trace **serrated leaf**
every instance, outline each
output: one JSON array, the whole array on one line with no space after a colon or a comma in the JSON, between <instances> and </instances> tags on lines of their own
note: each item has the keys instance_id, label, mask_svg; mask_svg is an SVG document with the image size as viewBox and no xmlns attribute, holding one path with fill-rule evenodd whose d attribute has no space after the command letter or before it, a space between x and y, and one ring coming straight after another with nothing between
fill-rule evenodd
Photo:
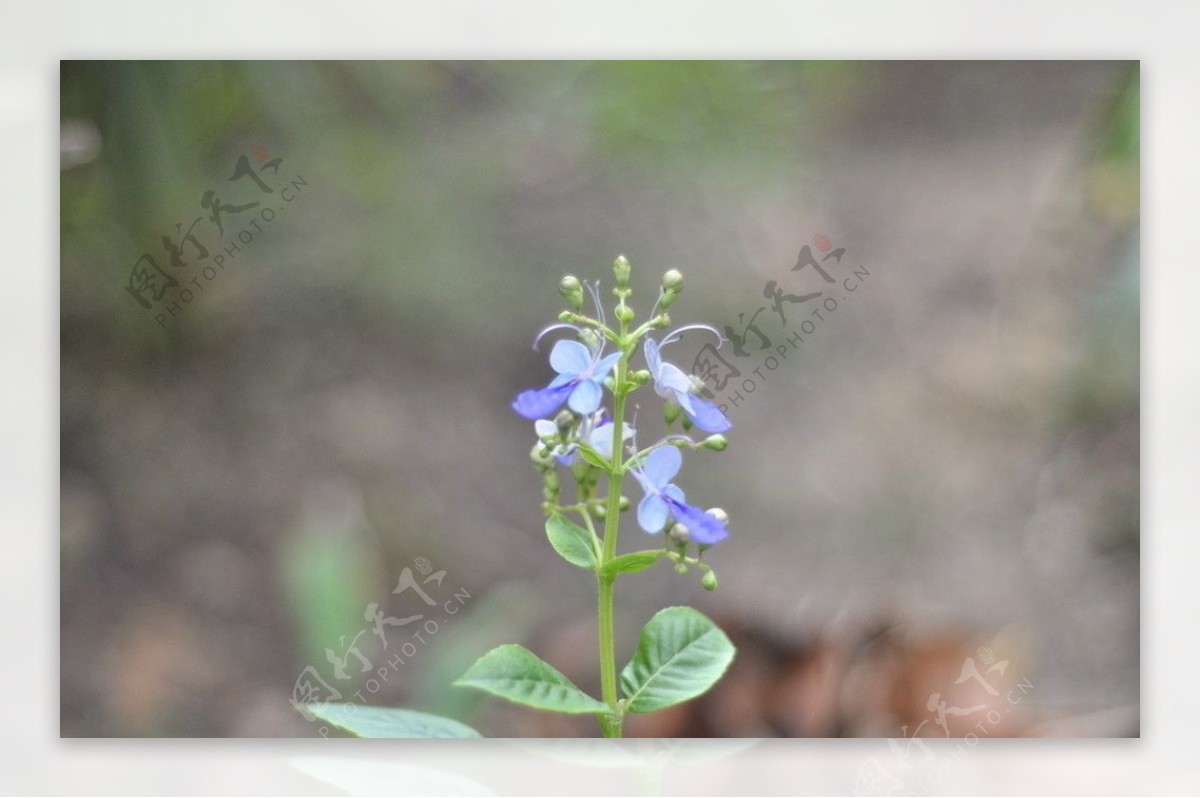
<instances>
[{"instance_id":1,"label":"serrated leaf","mask_svg":"<svg viewBox=\"0 0 1200 798\"><path fill-rule=\"evenodd\" d=\"M624 573L635 573L646 569L657 563L662 552L649 551L647 552L636 552L622 555L611 560L601 568L600 575L606 577L612 577Z\"/></svg>"},{"instance_id":2,"label":"serrated leaf","mask_svg":"<svg viewBox=\"0 0 1200 798\"><path fill-rule=\"evenodd\" d=\"M703 693L720 679L735 655L735 648L724 633L706 616L689 607L671 607L658 612L643 628L636 653L621 673L622 690L627 699L626 710L636 713L653 712L693 698Z\"/></svg>"},{"instance_id":3,"label":"serrated leaf","mask_svg":"<svg viewBox=\"0 0 1200 798\"><path fill-rule=\"evenodd\" d=\"M577 566L590 570L595 570L597 562L596 549L592 533L561 515L555 514L548 519L545 526L547 536L553 548L567 561Z\"/></svg>"},{"instance_id":4,"label":"serrated leaf","mask_svg":"<svg viewBox=\"0 0 1200 798\"><path fill-rule=\"evenodd\" d=\"M543 710L573 714L609 712L608 706L583 692L560 672L520 645L508 644L492 650L479 659L454 685L475 688L510 701Z\"/></svg>"},{"instance_id":5,"label":"serrated leaf","mask_svg":"<svg viewBox=\"0 0 1200 798\"><path fill-rule=\"evenodd\" d=\"M323 720L358 737L365 738L480 738L479 732L464 724L452 719L413 710L367 706L348 703L311 703L303 706L306 711Z\"/></svg>"}]
</instances>

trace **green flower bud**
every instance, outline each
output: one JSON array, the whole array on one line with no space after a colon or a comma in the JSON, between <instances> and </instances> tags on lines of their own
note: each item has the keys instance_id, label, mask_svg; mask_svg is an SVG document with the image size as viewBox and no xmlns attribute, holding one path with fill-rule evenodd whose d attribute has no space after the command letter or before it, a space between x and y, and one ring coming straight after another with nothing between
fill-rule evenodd
<instances>
[{"instance_id":1,"label":"green flower bud","mask_svg":"<svg viewBox=\"0 0 1200 798\"><path fill-rule=\"evenodd\" d=\"M707 509L706 513L714 518L724 526L728 525L729 518L726 512L721 508L716 507Z\"/></svg>"},{"instance_id":2,"label":"green flower bud","mask_svg":"<svg viewBox=\"0 0 1200 798\"><path fill-rule=\"evenodd\" d=\"M571 411L564 409L555 416L555 423L561 435L565 436L570 429L575 425L575 418Z\"/></svg>"},{"instance_id":3,"label":"green flower bud","mask_svg":"<svg viewBox=\"0 0 1200 798\"><path fill-rule=\"evenodd\" d=\"M605 519L607 512L606 507L602 504L597 504L594 509L595 516L600 519Z\"/></svg>"},{"instance_id":4,"label":"green flower bud","mask_svg":"<svg viewBox=\"0 0 1200 798\"><path fill-rule=\"evenodd\" d=\"M631 373L630 378L638 385L644 385L650 381L651 377L650 371L643 369Z\"/></svg>"},{"instance_id":5,"label":"green flower bud","mask_svg":"<svg viewBox=\"0 0 1200 798\"><path fill-rule=\"evenodd\" d=\"M558 315L558 319L560 322L569 323L573 321L576 317L575 313L569 310L564 310Z\"/></svg>"},{"instance_id":6,"label":"green flower bud","mask_svg":"<svg viewBox=\"0 0 1200 798\"><path fill-rule=\"evenodd\" d=\"M668 314L664 312L659 314L652 322L652 325L660 329L664 329L670 325L670 318Z\"/></svg>"},{"instance_id":7,"label":"green flower bud","mask_svg":"<svg viewBox=\"0 0 1200 798\"><path fill-rule=\"evenodd\" d=\"M677 522L669 529L668 536L673 542L686 544L690 539L690 532L686 526Z\"/></svg>"},{"instance_id":8,"label":"green flower bud","mask_svg":"<svg viewBox=\"0 0 1200 798\"><path fill-rule=\"evenodd\" d=\"M573 275L567 275L562 278L559 287L560 293L566 300L573 310L578 311L582 309L583 301L583 295L582 286L579 280Z\"/></svg>"},{"instance_id":9,"label":"green flower bud","mask_svg":"<svg viewBox=\"0 0 1200 798\"><path fill-rule=\"evenodd\" d=\"M726 450L728 443L724 435L720 434L713 434L704 440L703 445L708 449L719 452Z\"/></svg>"},{"instance_id":10,"label":"green flower bud","mask_svg":"<svg viewBox=\"0 0 1200 798\"><path fill-rule=\"evenodd\" d=\"M706 572L702 578L701 583L704 588L709 591L715 591L718 586L718 581L715 572L711 571Z\"/></svg>"},{"instance_id":11,"label":"green flower bud","mask_svg":"<svg viewBox=\"0 0 1200 798\"><path fill-rule=\"evenodd\" d=\"M678 296L678 292L662 291L658 302L658 306L660 309L665 311L674 301Z\"/></svg>"},{"instance_id":12,"label":"green flower bud","mask_svg":"<svg viewBox=\"0 0 1200 798\"><path fill-rule=\"evenodd\" d=\"M662 291L677 294L681 292L683 285L683 276L677 269L672 269L663 274L662 280Z\"/></svg>"},{"instance_id":13,"label":"green flower bud","mask_svg":"<svg viewBox=\"0 0 1200 798\"><path fill-rule=\"evenodd\" d=\"M630 499L626 496L622 495L619 499L619 509L623 511L627 510L630 506Z\"/></svg>"},{"instance_id":14,"label":"green flower bud","mask_svg":"<svg viewBox=\"0 0 1200 798\"><path fill-rule=\"evenodd\" d=\"M616 313L618 320L626 324L633 320L635 314L633 309L625 304L617 308Z\"/></svg>"},{"instance_id":15,"label":"green flower bud","mask_svg":"<svg viewBox=\"0 0 1200 798\"><path fill-rule=\"evenodd\" d=\"M580 342L584 344L591 352L595 353L599 348L601 344L601 339L598 333L589 328L585 328L579 334Z\"/></svg>"},{"instance_id":16,"label":"green flower bud","mask_svg":"<svg viewBox=\"0 0 1200 798\"><path fill-rule=\"evenodd\" d=\"M676 573L683 575L688 572L688 567L684 563L680 562L675 567Z\"/></svg>"},{"instance_id":17,"label":"green flower bud","mask_svg":"<svg viewBox=\"0 0 1200 798\"><path fill-rule=\"evenodd\" d=\"M544 470L550 467L546 451L542 445L539 443L533 446L530 453L530 458L536 468L540 470Z\"/></svg>"},{"instance_id":18,"label":"green flower bud","mask_svg":"<svg viewBox=\"0 0 1200 798\"><path fill-rule=\"evenodd\" d=\"M621 255L616 258L613 264L614 275L618 286L623 287L628 285L631 270L631 266L625 256Z\"/></svg>"},{"instance_id":19,"label":"green flower bud","mask_svg":"<svg viewBox=\"0 0 1200 798\"><path fill-rule=\"evenodd\" d=\"M669 401L664 404L664 420L669 425L673 423L679 416L681 412L681 407L676 403L672 401Z\"/></svg>"}]
</instances>

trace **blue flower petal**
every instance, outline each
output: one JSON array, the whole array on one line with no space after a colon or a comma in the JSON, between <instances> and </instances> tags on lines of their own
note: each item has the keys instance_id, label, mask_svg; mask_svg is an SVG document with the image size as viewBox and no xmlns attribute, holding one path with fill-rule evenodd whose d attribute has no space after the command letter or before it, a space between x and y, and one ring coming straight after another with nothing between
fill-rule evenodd
<instances>
[{"instance_id":1,"label":"blue flower petal","mask_svg":"<svg viewBox=\"0 0 1200 798\"><path fill-rule=\"evenodd\" d=\"M685 495L682 489L674 484L667 484L662 490L662 494L666 497L675 501L682 503L686 501Z\"/></svg>"},{"instance_id":2,"label":"blue flower petal","mask_svg":"<svg viewBox=\"0 0 1200 798\"><path fill-rule=\"evenodd\" d=\"M671 482L681 468L682 462L682 456L679 449L669 444L656 449L646 456L643 474L647 482L657 487L661 488Z\"/></svg>"},{"instance_id":3,"label":"blue flower petal","mask_svg":"<svg viewBox=\"0 0 1200 798\"><path fill-rule=\"evenodd\" d=\"M569 466L575 461L576 457L575 452L577 448L576 444L572 443L563 447L559 447L559 452L554 455L560 464Z\"/></svg>"},{"instance_id":4,"label":"blue flower petal","mask_svg":"<svg viewBox=\"0 0 1200 798\"><path fill-rule=\"evenodd\" d=\"M591 355L587 347L578 341L566 340L560 340L555 345L550 355L550 364L553 369L560 374L579 375L591 364Z\"/></svg>"},{"instance_id":5,"label":"blue flower petal","mask_svg":"<svg viewBox=\"0 0 1200 798\"><path fill-rule=\"evenodd\" d=\"M662 362L659 353L658 345L652 338L646 337L644 344L644 355L649 371L657 377Z\"/></svg>"},{"instance_id":6,"label":"blue flower petal","mask_svg":"<svg viewBox=\"0 0 1200 798\"><path fill-rule=\"evenodd\" d=\"M516 397L512 404L512 408L520 415L530 420L535 420L543 418L552 414L561 406L571 392L573 387L571 383L544 389L532 389L523 392Z\"/></svg>"},{"instance_id":7,"label":"blue flower petal","mask_svg":"<svg viewBox=\"0 0 1200 798\"><path fill-rule=\"evenodd\" d=\"M725 525L712 516L700 509L682 502L671 499L667 499L672 514L678 522L686 526L692 540L704 545L712 545L721 541L728 537L729 533Z\"/></svg>"},{"instance_id":8,"label":"blue flower petal","mask_svg":"<svg viewBox=\"0 0 1200 798\"><path fill-rule=\"evenodd\" d=\"M689 392L693 386L691 379L679 368L669 363L662 363L660 368L655 373L656 388L660 395L666 390L671 390L683 392Z\"/></svg>"},{"instance_id":9,"label":"blue flower petal","mask_svg":"<svg viewBox=\"0 0 1200 798\"><path fill-rule=\"evenodd\" d=\"M731 429L732 424L721 410L713 403L699 397L685 394L677 397L682 407L697 428L709 433L721 433Z\"/></svg>"},{"instance_id":10,"label":"blue flower petal","mask_svg":"<svg viewBox=\"0 0 1200 798\"><path fill-rule=\"evenodd\" d=\"M670 514L670 510L666 501L658 495L652 493L646 495L638 505L637 514L639 524L644 531L651 533L660 533L666 524Z\"/></svg>"},{"instance_id":11,"label":"blue flower petal","mask_svg":"<svg viewBox=\"0 0 1200 798\"><path fill-rule=\"evenodd\" d=\"M620 360L621 352L615 352L598 360L591 374L591 378L602 381L606 378L616 363Z\"/></svg>"},{"instance_id":12,"label":"blue flower petal","mask_svg":"<svg viewBox=\"0 0 1200 798\"><path fill-rule=\"evenodd\" d=\"M607 460L612 460L613 423L609 421L601 424L593 429L589 436L589 444ZM622 430L622 439L627 442L634 434L633 428L626 423Z\"/></svg>"},{"instance_id":13,"label":"blue flower petal","mask_svg":"<svg viewBox=\"0 0 1200 798\"><path fill-rule=\"evenodd\" d=\"M569 407L575 412L586 415L595 412L600 405L603 393L599 383L587 379L578 381L571 393L568 402Z\"/></svg>"}]
</instances>

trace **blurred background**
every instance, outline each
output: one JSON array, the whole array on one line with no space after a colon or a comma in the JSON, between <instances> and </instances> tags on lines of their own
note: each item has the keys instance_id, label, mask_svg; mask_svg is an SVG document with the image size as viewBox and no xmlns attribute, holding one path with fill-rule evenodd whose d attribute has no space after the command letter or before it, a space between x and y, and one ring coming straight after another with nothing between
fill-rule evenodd
<instances>
[{"instance_id":1,"label":"blurred background","mask_svg":"<svg viewBox=\"0 0 1200 798\"><path fill-rule=\"evenodd\" d=\"M61 733L65 736L317 736L324 731L292 705L303 694L450 714L493 736L595 735L591 720L542 716L448 686L487 648L520 641L595 693L594 587L545 543L539 478L528 462L533 427L508 409L513 394L549 379L545 358L528 344L562 307L556 284L565 271L611 283L610 261L623 252L633 264L634 309L648 311L663 270L680 268L687 282L671 317L743 332L752 317L776 347L812 318L812 331L770 371L752 331L742 357L720 350L743 374L722 395L762 369L735 407L728 451L688 456L680 481L695 502L728 510L733 537L707 555L722 583L714 594L663 565L622 582L617 611L618 661L626 660L642 623L665 604L694 604L730 631L740 654L721 686L699 700L629 726L643 736L963 736L980 722L989 736L1137 736L1139 728L1139 77L1136 62L191 63L62 62L61 74ZM824 291L840 303L817 323L814 302L771 308L769 282L790 294ZM792 270L805 246L823 261L832 286L811 268ZM688 368L704 341L690 335L670 356ZM629 518L621 549L650 544ZM658 406L647 398L639 427L652 435Z\"/></svg>"}]
</instances>

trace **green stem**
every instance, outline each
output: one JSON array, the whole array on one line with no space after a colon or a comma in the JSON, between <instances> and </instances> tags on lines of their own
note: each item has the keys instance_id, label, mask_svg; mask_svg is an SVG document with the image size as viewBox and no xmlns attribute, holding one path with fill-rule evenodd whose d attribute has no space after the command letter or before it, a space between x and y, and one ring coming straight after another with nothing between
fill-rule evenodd
<instances>
[{"instance_id":1,"label":"green stem","mask_svg":"<svg viewBox=\"0 0 1200 798\"><path fill-rule=\"evenodd\" d=\"M602 699L612 710L612 715L600 716L601 729L606 737L622 737L622 719L619 711L613 621L613 604L615 576L598 576L598 630ZM619 530L621 489L624 473L619 454L623 446L623 431L626 396L624 387L627 376L629 354L622 343L622 356L616 368L613 432L612 466L609 472L609 483L600 568L616 557ZM621 333L623 339L626 332L626 325L622 322Z\"/></svg>"}]
</instances>

